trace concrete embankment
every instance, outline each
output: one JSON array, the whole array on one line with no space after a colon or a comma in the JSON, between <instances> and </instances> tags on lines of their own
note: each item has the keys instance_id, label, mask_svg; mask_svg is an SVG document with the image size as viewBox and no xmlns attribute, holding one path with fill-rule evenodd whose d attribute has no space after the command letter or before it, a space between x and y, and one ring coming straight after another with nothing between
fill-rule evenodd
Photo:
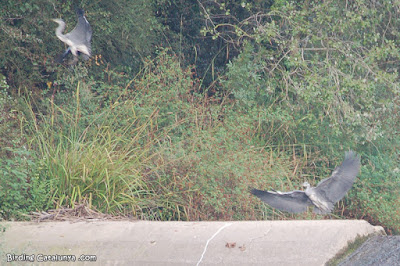
<instances>
[{"instance_id":1,"label":"concrete embankment","mask_svg":"<svg viewBox=\"0 0 400 266\"><path fill-rule=\"evenodd\" d=\"M46 265L93 265L97 264L102 265L323 265L358 236L374 234L384 234L382 227L369 225L366 221L354 220L296 220L292 221L248 221L226 222L164 222L128 221L56 222L0 222L0 251L1 265L6 265L7 260L15 262L8 265L28 265L39 265L46 261Z\"/></svg>"}]
</instances>

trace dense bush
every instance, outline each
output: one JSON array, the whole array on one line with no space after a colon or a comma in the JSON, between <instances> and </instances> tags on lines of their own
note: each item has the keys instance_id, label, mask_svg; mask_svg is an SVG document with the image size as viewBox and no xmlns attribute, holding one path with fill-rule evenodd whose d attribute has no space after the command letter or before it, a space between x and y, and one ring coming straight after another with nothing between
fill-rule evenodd
<instances>
[{"instance_id":1,"label":"dense bush","mask_svg":"<svg viewBox=\"0 0 400 266\"><path fill-rule=\"evenodd\" d=\"M40 174L41 161L35 159L29 151L22 149L7 149L10 158L4 158L0 159L0 207L0 219L29 219L26 215L30 212L45 209L49 201L48 184Z\"/></svg>"}]
</instances>

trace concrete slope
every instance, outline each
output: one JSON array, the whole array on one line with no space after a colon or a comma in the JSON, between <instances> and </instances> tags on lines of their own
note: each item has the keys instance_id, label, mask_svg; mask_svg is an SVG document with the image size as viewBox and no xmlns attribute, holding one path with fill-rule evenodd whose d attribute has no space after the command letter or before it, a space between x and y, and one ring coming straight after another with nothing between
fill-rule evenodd
<instances>
[{"instance_id":1,"label":"concrete slope","mask_svg":"<svg viewBox=\"0 0 400 266\"><path fill-rule=\"evenodd\" d=\"M354 253L350 255L343 261L338 265L343 266L354 266L377 265L381 265L400 266L400 235L392 236L375 236L370 238L359 247Z\"/></svg>"},{"instance_id":2,"label":"concrete slope","mask_svg":"<svg viewBox=\"0 0 400 266\"><path fill-rule=\"evenodd\" d=\"M36 265L47 260L46 265L92 265L96 264L103 265L323 265L358 235L362 236L370 234L384 234L382 227L373 226L362 220L294 220L292 221L248 221L226 222L168 222L126 221L68 222L48 222L40 223L26 222L0 223L0 233L0 250L1 266L7 259L17 261L14 265L20 265L22 260L33 260ZM53 261L68 260L76 262L63 263ZM69 257L53 256L55 255L72 255ZM94 260L98 263L89 262L82 260ZM82 255L96 255L91 257Z\"/></svg>"}]
</instances>

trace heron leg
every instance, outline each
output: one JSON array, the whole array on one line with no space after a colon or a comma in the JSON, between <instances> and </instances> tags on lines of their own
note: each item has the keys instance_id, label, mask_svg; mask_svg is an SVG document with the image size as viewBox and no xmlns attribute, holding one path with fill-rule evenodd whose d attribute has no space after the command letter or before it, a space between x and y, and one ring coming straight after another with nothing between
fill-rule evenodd
<instances>
[{"instance_id":1,"label":"heron leg","mask_svg":"<svg viewBox=\"0 0 400 266\"><path fill-rule=\"evenodd\" d=\"M68 54L69 53L71 52L70 48L68 47L64 53L62 55L62 59L64 59Z\"/></svg>"},{"instance_id":2,"label":"heron leg","mask_svg":"<svg viewBox=\"0 0 400 266\"><path fill-rule=\"evenodd\" d=\"M84 60L86 61L89 60L90 57L87 55L83 53L80 53L79 51L79 53L83 59Z\"/></svg>"},{"instance_id":3,"label":"heron leg","mask_svg":"<svg viewBox=\"0 0 400 266\"><path fill-rule=\"evenodd\" d=\"M78 57L79 56L75 55L73 56L73 60L70 60L72 61L68 64L71 66L77 65L76 64L78 61Z\"/></svg>"},{"instance_id":4,"label":"heron leg","mask_svg":"<svg viewBox=\"0 0 400 266\"><path fill-rule=\"evenodd\" d=\"M62 63L67 55L71 52L70 48L67 48L65 52L62 54L56 57L56 62L58 63Z\"/></svg>"}]
</instances>

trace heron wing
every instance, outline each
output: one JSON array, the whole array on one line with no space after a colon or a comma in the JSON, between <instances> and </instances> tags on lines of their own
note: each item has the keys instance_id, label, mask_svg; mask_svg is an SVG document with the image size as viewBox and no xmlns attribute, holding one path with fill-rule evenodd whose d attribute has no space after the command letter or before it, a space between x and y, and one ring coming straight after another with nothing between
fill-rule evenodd
<instances>
[{"instance_id":1,"label":"heron wing","mask_svg":"<svg viewBox=\"0 0 400 266\"><path fill-rule=\"evenodd\" d=\"M83 20L82 23L82 25L84 25L84 29L86 34L86 42L87 42L89 46L91 41L92 35L92 29L89 23L86 18L86 17L82 16L84 17L79 17L79 19L78 20L80 24L81 22L79 20Z\"/></svg>"},{"instance_id":2,"label":"heron wing","mask_svg":"<svg viewBox=\"0 0 400 266\"><path fill-rule=\"evenodd\" d=\"M294 213L298 213L306 211L311 202L306 194L302 191L294 191L282 193L283 192L278 192L264 191L256 189L251 189L251 193L259 198L266 203L275 208L284 211Z\"/></svg>"},{"instance_id":3,"label":"heron wing","mask_svg":"<svg viewBox=\"0 0 400 266\"><path fill-rule=\"evenodd\" d=\"M87 40L90 44L91 41L92 35L92 29L88 21L87 23Z\"/></svg>"},{"instance_id":4,"label":"heron wing","mask_svg":"<svg viewBox=\"0 0 400 266\"><path fill-rule=\"evenodd\" d=\"M350 151L345 153L345 158L341 165L335 169L330 177L320 181L315 189L318 194L322 196L328 201L334 204L344 197L348 191L352 186L358 173L360 169L360 157L355 154L357 153Z\"/></svg>"},{"instance_id":5,"label":"heron wing","mask_svg":"<svg viewBox=\"0 0 400 266\"><path fill-rule=\"evenodd\" d=\"M77 45L82 45L82 44L87 46L89 51L90 51L91 47L91 43L92 31L91 27L89 23L83 14L83 9L80 14L77 11L78 17L78 22L74 29L69 33L68 34L70 39Z\"/></svg>"}]
</instances>

